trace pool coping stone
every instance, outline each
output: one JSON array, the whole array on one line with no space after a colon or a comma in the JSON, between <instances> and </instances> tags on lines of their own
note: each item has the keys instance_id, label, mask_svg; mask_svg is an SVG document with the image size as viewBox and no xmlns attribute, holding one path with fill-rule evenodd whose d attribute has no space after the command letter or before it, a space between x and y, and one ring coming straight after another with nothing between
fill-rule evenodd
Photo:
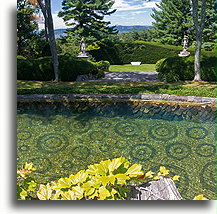
<instances>
[{"instance_id":1,"label":"pool coping stone","mask_svg":"<svg viewBox=\"0 0 217 214\"><path fill-rule=\"evenodd\" d=\"M208 97L186 96L181 96L165 94L152 94L145 93L141 94L41 94L21 95L17 95L17 100L19 101L32 100L36 101L45 100L52 100L54 101L59 100L63 100L84 99L103 99L124 100L131 100L152 101L172 101L199 104L216 104L217 99L216 98Z\"/></svg>"}]
</instances>

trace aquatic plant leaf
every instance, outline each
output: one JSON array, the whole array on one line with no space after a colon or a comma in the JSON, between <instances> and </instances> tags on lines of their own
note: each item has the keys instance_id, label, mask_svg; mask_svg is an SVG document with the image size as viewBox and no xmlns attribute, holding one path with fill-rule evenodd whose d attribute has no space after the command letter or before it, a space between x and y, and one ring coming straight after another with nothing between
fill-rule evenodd
<instances>
[{"instance_id":1,"label":"aquatic plant leaf","mask_svg":"<svg viewBox=\"0 0 217 214\"><path fill-rule=\"evenodd\" d=\"M173 176L172 180L176 181L177 179L179 181L180 176L176 175L174 176Z\"/></svg>"},{"instance_id":2,"label":"aquatic plant leaf","mask_svg":"<svg viewBox=\"0 0 217 214\"><path fill-rule=\"evenodd\" d=\"M115 177L117 180L117 184L126 184L126 182L130 177L125 174L116 174Z\"/></svg>"},{"instance_id":3,"label":"aquatic plant leaf","mask_svg":"<svg viewBox=\"0 0 217 214\"><path fill-rule=\"evenodd\" d=\"M107 175L108 171L108 166L105 165L107 164L99 164L97 167L97 173L101 175Z\"/></svg>"},{"instance_id":4,"label":"aquatic plant leaf","mask_svg":"<svg viewBox=\"0 0 217 214\"><path fill-rule=\"evenodd\" d=\"M75 186L77 187L72 187L71 189L74 193L75 198L79 200L83 198L84 196L84 189L79 186Z\"/></svg>"},{"instance_id":5,"label":"aquatic plant leaf","mask_svg":"<svg viewBox=\"0 0 217 214\"><path fill-rule=\"evenodd\" d=\"M79 171L76 175L69 177L71 180L73 184L82 183L87 180L88 174L83 170Z\"/></svg>"},{"instance_id":6,"label":"aquatic plant leaf","mask_svg":"<svg viewBox=\"0 0 217 214\"><path fill-rule=\"evenodd\" d=\"M153 180L159 180L160 179L159 176L154 176Z\"/></svg>"},{"instance_id":7,"label":"aquatic plant leaf","mask_svg":"<svg viewBox=\"0 0 217 214\"><path fill-rule=\"evenodd\" d=\"M73 191L69 190L70 191L64 192L61 193L62 199L63 200L76 200L76 199L75 195Z\"/></svg>"},{"instance_id":8,"label":"aquatic plant leaf","mask_svg":"<svg viewBox=\"0 0 217 214\"><path fill-rule=\"evenodd\" d=\"M71 181L71 179L69 178L60 178L58 181L58 186L61 188L70 188L72 184Z\"/></svg>"},{"instance_id":9,"label":"aquatic plant leaf","mask_svg":"<svg viewBox=\"0 0 217 214\"><path fill-rule=\"evenodd\" d=\"M41 184L38 193L37 191L37 196L39 199L40 200L49 200L51 198L52 194L52 189L50 185L49 184L45 185L43 185Z\"/></svg>"},{"instance_id":10,"label":"aquatic plant leaf","mask_svg":"<svg viewBox=\"0 0 217 214\"><path fill-rule=\"evenodd\" d=\"M109 172L113 172L114 170L118 169L118 168L123 162L124 161L123 158L117 158L113 159L110 163L108 169L109 167Z\"/></svg>"},{"instance_id":11,"label":"aquatic plant leaf","mask_svg":"<svg viewBox=\"0 0 217 214\"><path fill-rule=\"evenodd\" d=\"M201 195L195 196L193 200L210 200L208 199L206 197L205 198L203 194L199 194Z\"/></svg>"},{"instance_id":12,"label":"aquatic plant leaf","mask_svg":"<svg viewBox=\"0 0 217 214\"><path fill-rule=\"evenodd\" d=\"M152 178L154 173L155 172L149 171L145 174L146 179L147 178Z\"/></svg>"},{"instance_id":13,"label":"aquatic plant leaf","mask_svg":"<svg viewBox=\"0 0 217 214\"><path fill-rule=\"evenodd\" d=\"M101 176L99 179L99 181L103 184L101 185L105 186L110 182L110 178L107 176Z\"/></svg>"},{"instance_id":14,"label":"aquatic plant leaf","mask_svg":"<svg viewBox=\"0 0 217 214\"><path fill-rule=\"evenodd\" d=\"M87 183L88 183L93 187L98 189L100 187L100 183L99 180L100 176L98 177L92 177L91 180L88 181Z\"/></svg>"},{"instance_id":15,"label":"aquatic plant leaf","mask_svg":"<svg viewBox=\"0 0 217 214\"><path fill-rule=\"evenodd\" d=\"M95 191L95 188L91 188L93 187L90 188L86 190L84 188L85 192L85 195L88 196L92 195Z\"/></svg>"},{"instance_id":16,"label":"aquatic plant leaf","mask_svg":"<svg viewBox=\"0 0 217 214\"><path fill-rule=\"evenodd\" d=\"M108 176L109 178L109 182L112 184L114 184L116 179L115 175L110 175Z\"/></svg>"},{"instance_id":17,"label":"aquatic plant leaf","mask_svg":"<svg viewBox=\"0 0 217 214\"><path fill-rule=\"evenodd\" d=\"M99 200L104 200L105 198L110 196L110 192L103 186L102 185L99 189Z\"/></svg>"},{"instance_id":18,"label":"aquatic plant leaf","mask_svg":"<svg viewBox=\"0 0 217 214\"><path fill-rule=\"evenodd\" d=\"M95 164L93 165L89 165L87 170L85 171L89 174L94 175L96 174L98 170L98 165L100 164Z\"/></svg>"},{"instance_id":19,"label":"aquatic plant leaf","mask_svg":"<svg viewBox=\"0 0 217 214\"><path fill-rule=\"evenodd\" d=\"M23 168L28 170L31 171L35 171L36 170L33 166L33 165L32 161L31 163L26 163L28 162L25 163Z\"/></svg>"},{"instance_id":20,"label":"aquatic plant leaf","mask_svg":"<svg viewBox=\"0 0 217 214\"><path fill-rule=\"evenodd\" d=\"M145 174L140 170L142 169L142 165L138 164L136 164L132 165L127 171L126 174L130 176L131 177L136 177L140 175L141 175Z\"/></svg>"},{"instance_id":21,"label":"aquatic plant leaf","mask_svg":"<svg viewBox=\"0 0 217 214\"><path fill-rule=\"evenodd\" d=\"M164 166L160 166L160 171L162 174L164 176L169 174L169 170L167 170Z\"/></svg>"},{"instance_id":22,"label":"aquatic plant leaf","mask_svg":"<svg viewBox=\"0 0 217 214\"><path fill-rule=\"evenodd\" d=\"M37 184L35 181L31 180L32 181L28 183L29 187L28 185L28 191L35 191L35 186L36 188Z\"/></svg>"},{"instance_id":23,"label":"aquatic plant leaf","mask_svg":"<svg viewBox=\"0 0 217 214\"><path fill-rule=\"evenodd\" d=\"M20 193L21 200L25 200L26 198L27 195L28 197L27 191L23 189L22 190Z\"/></svg>"},{"instance_id":24,"label":"aquatic plant leaf","mask_svg":"<svg viewBox=\"0 0 217 214\"><path fill-rule=\"evenodd\" d=\"M95 192L87 198L92 199L96 198L94 197L98 198L99 194L97 190L95 190Z\"/></svg>"}]
</instances>

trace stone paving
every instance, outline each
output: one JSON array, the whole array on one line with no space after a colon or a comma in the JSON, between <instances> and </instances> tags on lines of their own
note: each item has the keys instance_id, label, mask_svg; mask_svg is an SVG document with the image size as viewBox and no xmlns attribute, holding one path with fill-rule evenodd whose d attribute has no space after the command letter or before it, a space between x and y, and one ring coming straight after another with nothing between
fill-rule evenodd
<instances>
[{"instance_id":1,"label":"stone paving","mask_svg":"<svg viewBox=\"0 0 217 214\"><path fill-rule=\"evenodd\" d=\"M136 99L150 101L169 101L182 102L200 104L210 104L215 105L217 100L216 98L208 97L187 96L182 96L163 94L152 94L145 93L141 94L91 94L43 94L23 95L17 95L18 101L28 101L32 100L36 101L57 100L63 100L67 101L73 99L103 99L122 100L131 100Z\"/></svg>"},{"instance_id":2,"label":"stone paving","mask_svg":"<svg viewBox=\"0 0 217 214\"><path fill-rule=\"evenodd\" d=\"M151 82L149 81L155 82L159 81L158 78L158 73L154 71L150 71L146 72L110 72L106 73L104 78L96 80L93 81L106 81L123 82Z\"/></svg>"}]
</instances>

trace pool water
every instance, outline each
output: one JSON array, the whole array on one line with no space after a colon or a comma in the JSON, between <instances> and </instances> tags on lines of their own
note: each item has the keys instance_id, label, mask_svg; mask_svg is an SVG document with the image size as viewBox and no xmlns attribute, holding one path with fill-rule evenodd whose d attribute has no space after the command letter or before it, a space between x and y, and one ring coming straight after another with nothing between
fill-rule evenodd
<instances>
[{"instance_id":1,"label":"pool water","mask_svg":"<svg viewBox=\"0 0 217 214\"><path fill-rule=\"evenodd\" d=\"M34 175L37 182L44 183L64 177L83 169L87 168L88 165L112 158L123 156L133 163L141 163L145 172L150 170L157 171L160 166L164 166L170 170L170 175L181 175L180 181L175 183L184 199L191 199L196 195L203 194L210 199L215 199L215 185L216 181L215 176L216 157L215 138L215 124L210 122L205 122L201 123L182 120L176 121L148 118L134 117L129 114L115 114L113 110L108 114L103 115L101 111L91 111L88 107L78 111L71 110L66 112L57 110L53 111L46 109L40 109L31 107L32 108L18 107L17 122L17 150L18 166L20 166L25 162L33 162L37 170Z\"/></svg>"}]
</instances>

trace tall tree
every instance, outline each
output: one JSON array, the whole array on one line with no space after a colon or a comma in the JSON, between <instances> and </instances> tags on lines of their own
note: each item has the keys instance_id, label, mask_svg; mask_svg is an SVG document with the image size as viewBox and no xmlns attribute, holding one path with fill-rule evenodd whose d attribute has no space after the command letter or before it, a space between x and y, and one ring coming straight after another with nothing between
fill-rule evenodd
<instances>
[{"instance_id":1,"label":"tall tree","mask_svg":"<svg viewBox=\"0 0 217 214\"><path fill-rule=\"evenodd\" d=\"M114 34L118 32L115 29L115 27L109 27L110 22L104 21L104 16L110 15L117 10L110 10L114 3L114 0L63 0L62 5L62 11L60 11L58 15L63 18L67 26L71 26L73 27L67 30L67 42L70 43L74 40L78 42L83 37L84 37L91 42L95 41L100 40L105 36L109 34Z\"/></svg>"},{"instance_id":2,"label":"tall tree","mask_svg":"<svg viewBox=\"0 0 217 214\"><path fill-rule=\"evenodd\" d=\"M193 26L193 24L191 18L191 9L190 0L163 0L156 6L160 9L153 9L153 14L151 14L152 18L154 18L155 22L153 22L154 27L155 27L153 32L155 35L156 41L163 43L165 43L175 45L181 45L182 43L183 37Z\"/></svg>"},{"instance_id":3,"label":"tall tree","mask_svg":"<svg viewBox=\"0 0 217 214\"><path fill-rule=\"evenodd\" d=\"M202 0L201 5L201 11L199 15L199 0L192 0L192 13L194 25L195 30L196 34L196 42L195 51L194 70L195 74L194 81L201 81L200 62L201 52L202 40L202 36L205 23L206 11L206 0Z\"/></svg>"},{"instance_id":4,"label":"tall tree","mask_svg":"<svg viewBox=\"0 0 217 214\"><path fill-rule=\"evenodd\" d=\"M17 51L18 55L28 56L28 57L32 56L31 52L31 48L29 47L31 43L35 38L36 36L36 32L38 29L38 25L36 20L34 16L38 12L36 7L33 6L29 0L18 0L17 3Z\"/></svg>"},{"instance_id":5,"label":"tall tree","mask_svg":"<svg viewBox=\"0 0 217 214\"><path fill-rule=\"evenodd\" d=\"M196 37L192 15L192 7L191 0L162 0L160 4L158 5L158 9L153 9L153 14L151 15L155 20L153 23L154 27L153 32L155 36L155 40L159 42L164 43L176 45L181 45L183 38L184 34L188 33L189 39L191 41L195 41ZM206 0L206 15L203 34L203 42L215 42L215 36L216 28L215 24L216 16L215 4L215 0ZM201 10L202 0L199 0L198 3L199 7L198 8L198 14L201 15Z\"/></svg>"},{"instance_id":6,"label":"tall tree","mask_svg":"<svg viewBox=\"0 0 217 214\"><path fill-rule=\"evenodd\" d=\"M49 42L51 54L52 56L53 65L55 78L55 81L57 81L59 80L58 69L59 63L58 58L56 45L55 38L54 30L53 21L51 10L51 1L49 0L37 0L43 14L45 22L45 27L46 37Z\"/></svg>"},{"instance_id":7,"label":"tall tree","mask_svg":"<svg viewBox=\"0 0 217 214\"><path fill-rule=\"evenodd\" d=\"M206 0L206 15L204 27L203 34L203 42L213 42L215 43L216 24L216 17L217 7L216 9L217 4L216 0ZM201 5L198 6L200 6L200 11L201 9ZM199 1L200 4L201 4L200 2L202 1Z\"/></svg>"}]
</instances>

